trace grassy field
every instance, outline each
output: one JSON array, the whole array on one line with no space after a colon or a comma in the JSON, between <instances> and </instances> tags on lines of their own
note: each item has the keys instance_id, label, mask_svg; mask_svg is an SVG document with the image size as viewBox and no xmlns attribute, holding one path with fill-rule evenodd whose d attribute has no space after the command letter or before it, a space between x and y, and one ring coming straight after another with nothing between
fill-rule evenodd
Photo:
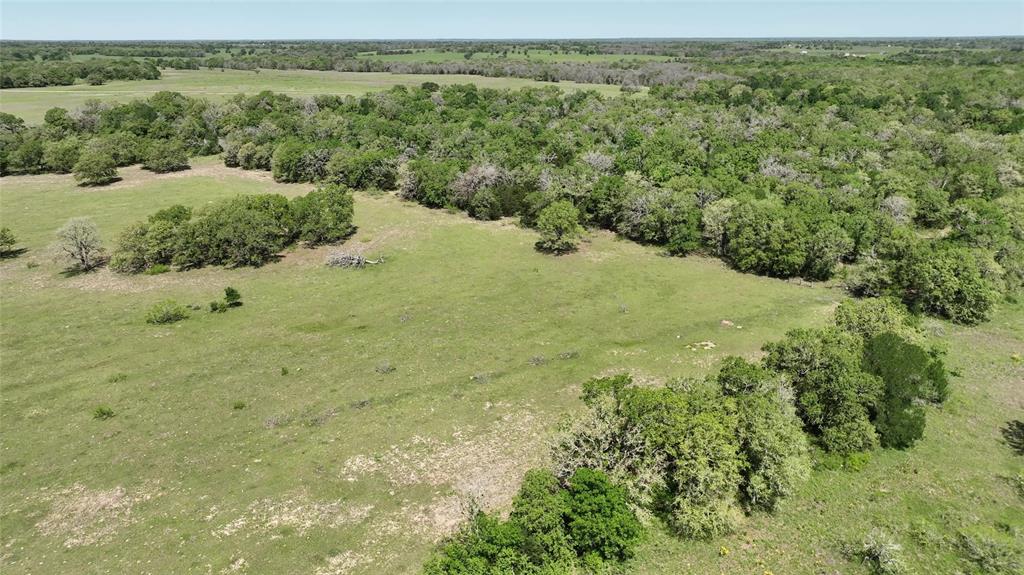
<instances>
[{"instance_id":1,"label":"grassy field","mask_svg":"<svg viewBox=\"0 0 1024 575\"><path fill-rule=\"evenodd\" d=\"M559 418L579 407L579 385L592 376L628 370L651 385L670 377L705 374L726 354L755 357L761 344L794 327L822 324L841 295L836 290L734 273L712 259L663 257L655 250L595 232L577 254L554 258L534 251L535 234L507 222L482 222L381 196L357 195L357 233L344 248L386 257L386 264L359 271L330 270L321 263L331 248L297 248L262 269L206 269L131 278L100 271L67 278L46 253L54 232L69 216L93 217L108 244L130 223L174 202L195 206L240 193L304 194L308 186L276 184L265 174L227 169L209 157L187 172L159 176L123 168L123 180L106 188L77 188L67 175L11 177L0 182L2 225L11 227L27 252L0 263L2 377L0 381L0 569L5 573L415 573L437 537L456 526L470 498L496 510L506 507L524 468L545 463L546 439ZM1010 357L1024 347L1024 307L1005 307L990 324L970 329L929 321L928 328L950 348L950 365L961 372L947 406L930 412L927 439L912 451L879 453L862 473L820 471L773 517L753 516L735 536L706 543L683 543L660 533L651 534L631 568L642 574L717 573L867 573L866 567L844 556L840 549L878 525L897 534L918 573L972 572L956 550L961 529L1019 547L1024 511L1004 478L1023 466L999 440L999 427L1024 409L1024 366ZM221 315L198 311L179 325L156 327L142 321L149 306L168 298L204 306L230 284L243 294L244 306ZM92 418L101 403L117 414L106 422ZM712 340L714 349L693 351L687 344Z\"/></svg>"},{"instance_id":2,"label":"grassy field","mask_svg":"<svg viewBox=\"0 0 1024 575\"><path fill-rule=\"evenodd\" d=\"M488 52L475 52L472 56L473 60L496 59L548 62L616 62L623 60L668 61L671 57L652 55L607 54L558 53L549 50L538 50L530 49L527 54L509 52L503 58L500 53ZM430 50L418 50L409 54L384 54L368 53L360 54L359 58L395 62L448 62L465 60L465 52Z\"/></svg>"},{"instance_id":3,"label":"grassy field","mask_svg":"<svg viewBox=\"0 0 1024 575\"><path fill-rule=\"evenodd\" d=\"M488 88L519 88L531 86L557 86L565 90L592 89L607 95L616 95L622 92L618 86L564 82L555 83L516 78L495 78L467 75L429 75L289 70L263 70L259 72L230 70L178 70L164 69L159 80L118 81L99 86L83 84L38 88L0 89L0 110L23 118L30 124L40 123L46 111L54 106L75 109L91 99L113 102L147 97L157 92L167 90L195 96L204 96L214 100L222 100L239 93L253 94L263 90L271 90L297 96L324 94L357 95L388 89L396 85L417 86L424 82L431 81L441 84L471 83Z\"/></svg>"}]
</instances>

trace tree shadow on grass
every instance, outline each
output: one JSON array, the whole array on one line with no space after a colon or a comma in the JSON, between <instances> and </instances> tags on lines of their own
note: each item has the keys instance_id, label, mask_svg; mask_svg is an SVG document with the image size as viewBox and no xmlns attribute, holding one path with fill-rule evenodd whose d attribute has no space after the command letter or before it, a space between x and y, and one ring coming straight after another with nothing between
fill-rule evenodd
<instances>
[{"instance_id":1,"label":"tree shadow on grass","mask_svg":"<svg viewBox=\"0 0 1024 575\"><path fill-rule=\"evenodd\" d=\"M22 255L29 250L26 248L17 248L19 249L14 249L0 252L0 260L13 259L18 257Z\"/></svg>"},{"instance_id":2,"label":"tree shadow on grass","mask_svg":"<svg viewBox=\"0 0 1024 575\"><path fill-rule=\"evenodd\" d=\"M1017 420L1011 420L1001 430L1004 439L1008 446L1018 455L1024 456L1024 422Z\"/></svg>"}]
</instances>

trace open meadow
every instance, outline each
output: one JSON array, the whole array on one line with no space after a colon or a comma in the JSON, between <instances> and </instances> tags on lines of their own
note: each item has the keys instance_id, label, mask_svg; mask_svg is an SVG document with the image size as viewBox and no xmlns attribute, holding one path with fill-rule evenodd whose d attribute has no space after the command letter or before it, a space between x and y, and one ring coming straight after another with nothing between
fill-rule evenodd
<instances>
[{"instance_id":1,"label":"open meadow","mask_svg":"<svg viewBox=\"0 0 1024 575\"><path fill-rule=\"evenodd\" d=\"M40 124L46 111L56 106L71 110L81 107L89 100L124 103L134 99L147 98L160 91L172 91L217 101L225 100L239 93L252 94L267 90L298 97L326 94L359 96L370 92L383 91L397 85L418 86L427 81L443 85L472 83L482 88L518 88L534 86L557 86L564 90L594 90L606 95L618 95L622 90L617 86L602 84L582 84L565 81L555 83L508 77L500 78L453 74L395 74L383 72L343 72L303 70L262 70L258 71L206 69L196 70L182 70L164 69L159 80L113 81L97 86L80 83L70 86L5 89L0 92L0 111L21 117L29 124Z\"/></svg>"},{"instance_id":2,"label":"open meadow","mask_svg":"<svg viewBox=\"0 0 1024 575\"><path fill-rule=\"evenodd\" d=\"M459 527L469 501L497 511L507 509L525 469L546 463L548 439L560 418L579 409L580 384L591 377L629 371L643 386L682 376L704 376L727 354L758 358L761 345L796 327L822 326L843 294L829 286L739 274L713 259L664 257L659 250L592 231L578 252L557 258L534 251L535 233L507 219L489 223L399 200L391 194L356 194L355 232L344 248L386 261L357 271L324 267L330 247L292 249L264 267L121 276L106 269L68 277L47 253L55 231L70 217L92 217L108 247L127 225L174 203L195 207L242 193L304 194L311 185L275 183L267 173L224 168L218 158L200 158L189 171L157 175L132 167L107 188L81 188L67 175L11 176L0 180L0 210L25 252L0 262L3 355L0 493L0 564L4 573L416 573L437 539ZM735 534L709 542L685 542L658 531L649 533L629 569L643 574L714 573L868 573L868 566L842 552L871 526L896 532L919 573L972 572L961 551L961 533L1011 541L1024 522L1024 512L1008 480L1023 464L1000 440L1000 428L1024 409L1024 364L1011 358L1024 347L1024 307L1005 304L991 322L971 329L929 319L925 327L949 350L948 365L957 372L949 402L929 409L926 438L911 451L877 450L862 472L816 470L773 517L755 513ZM228 285L240 290L245 305L221 315L195 309L187 320L164 327L145 324L146 309L164 299L204 306ZM115 413L108 420L93 418L101 404Z\"/></svg>"}]
</instances>

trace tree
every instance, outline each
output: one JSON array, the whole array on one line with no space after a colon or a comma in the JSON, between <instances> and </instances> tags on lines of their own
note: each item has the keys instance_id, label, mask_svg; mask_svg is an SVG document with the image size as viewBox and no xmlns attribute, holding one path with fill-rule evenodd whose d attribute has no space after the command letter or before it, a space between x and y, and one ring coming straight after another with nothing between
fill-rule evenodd
<instances>
[{"instance_id":1,"label":"tree","mask_svg":"<svg viewBox=\"0 0 1024 575\"><path fill-rule=\"evenodd\" d=\"M188 169L189 165L188 157L184 147L180 142L170 140L166 141L159 141L152 143L146 153L142 168L158 173L163 173Z\"/></svg>"},{"instance_id":2,"label":"tree","mask_svg":"<svg viewBox=\"0 0 1024 575\"><path fill-rule=\"evenodd\" d=\"M895 333L885 332L876 335L867 340L864 350L863 366L866 371L880 377L886 387L877 410L875 425L879 432L882 445L886 447L907 448L923 435L925 424L925 413L917 400L943 402L948 395L948 382L946 372L941 360L927 353L924 349L905 340Z\"/></svg>"},{"instance_id":3,"label":"tree","mask_svg":"<svg viewBox=\"0 0 1024 575\"><path fill-rule=\"evenodd\" d=\"M68 262L69 268L78 271L90 271L103 263L103 256L104 252L97 227L92 221L86 218L72 218L57 231L57 249L62 259Z\"/></svg>"},{"instance_id":4,"label":"tree","mask_svg":"<svg viewBox=\"0 0 1024 575\"><path fill-rule=\"evenodd\" d=\"M275 181L284 182L298 182L303 180L302 160L306 147L302 142L294 140L288 140L275 147L271 161L271 168ZM241 166L246 167L245 162Z\"/></svg>"},{"instance_id":5,"label":"tree","mask_svg":"<svg viewBox=\"0 0 1024 575\"><path fill-rule=\"evenodd\" d=\"M541 237L536 245L538 250L556 253L565 253L576 249L584 231L579 222L579 212L571 203L565 200L560 200L552 203L542 210L538 216L537 227Z\"/></svg>"},{"instance_id":6,"label":"tree","mask_svg":"<svg viewBox=\"0 0 1024 575\"><path fill-rule=\"evenodd\" d=\"M70 136L54 142L49 142L44 145L43 160L49 170L59 173L68 173L73 170L79 158L81 144L76 137Z\"/></svg>"},{"instance_id":7,"label":"tree","mask_svg":"<svg viewBox=\"0 0 1024 575\"><path fill-rule=\"evenodd\" d=\"M797 484L809 475L810 467L807 442L800 419L796 415L788 387L783 378L759 365L747 362L741 358L731 357L723 361L723 367L715 379L725 395L736 399L737 407L738 434L741 452L746 463L743 467L740 487L745 505L753 509L773 510L779 501L793 491Z\"/></svg>"},{"instance_id":8,"label":"tree","mask_svg":"<svg viewBox=\"0 0 1024 575\"><path fill-rule=\"evenodd\" d=\"M806 241L808 234L802 221L787 211L784 207L768 201L748 201L739 204L734 208L726 226L728 242L726 252L731 262L741 271L780 277L791 277L799 274L804 268L807 257Z\"/></svg>"},{"instance_id":9,"label":"tree","mask_svg":"<svg viewBox=\"0 0 1024 575\"><path fill-rule=\"evenodd\" d=\"M87 145L83 149L74 167L74 178L82 184L90 186L107 184L116 180L117 176L116 164L110 153L98 146L92 145Z\"/></svg>"},{"instance_id":10,"label":"tree","mask_svg":"<svg viewBox=\"0 0 1024 575\"><path fill-rule=\"evenodd\" d=\"M299 239L314 244L332 243L340 241L351 235L355 229L352 223L354 207L352 192L346 186L339 184L328 184L292 201L299 230Z\"/></svg>"},{"instance_id":11,"label":"tree","mask_svg":"<svg viewBox=\"0 0 1024 575\"><path fill-rule=\"evenodd\" d=\"M16 239L12 231L7 227L2 227L0 230L0 257L7 257L15 251Z\"/></svg>"},{"instance_id":12,"label":"tree","mask_svg":"<svg viewBox=\"0 0 1024 575\"><path fill-rule=\"evenodd\" d=\"M622 488L612 485L605 474L599 471L583 468L576 471L569 480L565 495L566 505L566 530L578 554L583 557L585 564L590 565L606 560L618 561L630 558L642 532L642 527L627 504L625 493ZM596 562L593 557L600 558Z\"/></svg>"},{"instance_id":13,"label":"tree","mask_svg":"<svg viewBox=\"0 0 1024 575\"><path fill-rule=\"evenodd\" d=\"M877 445L877 435L870 421L870 415L876 407L883 393L883 384L876 376L861 371L862 341L858 336L831 328L823 329L801 329L790 331L782 341L768 343L762 348L767 354L764 360L765 367L787 374L792 378L798 412L807 429L819 437L824 448L843 455L871 449Z\"/></svg>"},{"instance_id":14,"label":"tree","mask_svg":"<svg viewBox=\"0 0 1024 575\"><path fill-rule=\"evenodd\" d=\"M975 324L987 319L997 300L998 292L991 280L985 277L976 255L969 249L958 247L943 247L927 246L914 250L896 266L894 282L899 288L904 299L910 306L965 324Z\"/></svg>"}]
</instances>

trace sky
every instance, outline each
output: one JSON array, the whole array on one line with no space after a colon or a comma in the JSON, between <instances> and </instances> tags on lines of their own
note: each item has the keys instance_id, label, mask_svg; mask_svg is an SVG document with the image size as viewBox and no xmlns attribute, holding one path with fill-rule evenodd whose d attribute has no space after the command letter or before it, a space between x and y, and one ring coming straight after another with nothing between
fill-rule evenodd
<instances>
[{"instance_id":1,"label":"sky","mask_svg":"<svg viewBox=\"0 0 1024 575\"><path fill-rule=\"evenodd\" d=\"M8 40L172 40L195 39L416 39L657 38L879 37L946 36L1024 36L1024 0L1006 1L966 0L900 0L867 2L844 0L702 0L611 0L599 1L485 0L450 2L435 0L333 0L288 2L279 0L122 0L114 2L31 0L0 0L0 38Z\"/></svg>"}]
</instances>

